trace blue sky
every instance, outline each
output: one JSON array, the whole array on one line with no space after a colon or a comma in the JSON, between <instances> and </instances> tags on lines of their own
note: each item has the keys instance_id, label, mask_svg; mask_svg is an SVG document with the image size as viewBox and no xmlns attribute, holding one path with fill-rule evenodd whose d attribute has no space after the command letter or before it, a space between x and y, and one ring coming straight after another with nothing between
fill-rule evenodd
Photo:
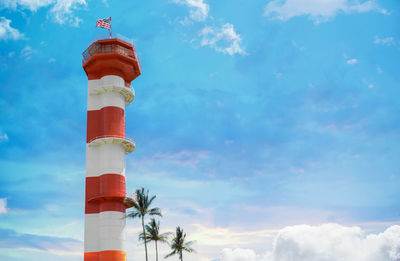
<instances>
[{"instance_id":1,"label":"blue sky","mask_svg":"<svg viewBox=\"0 0 400 261\"><path fill-rule=\"evenodd\" d=\"M132 83L136 93L135 101L126 108L126 132L136 139L136 150L127 157L127 190L143 186L158 196L155 204L164 210L163 229L171 231L180 224L196 242L197 253L189 260L250 261L290 260L280 254L291 252L290 244L281 244L280 236L285 235L298 243L299 234L309 231L314 235L310 254L320 249L317 231L338 231L353 240L366 240L367 235L394 239L392 247L400 252L400 191L400 145L400 31L400 2L395 0L260 0L256 1L174 0L165 1L69 0L0 0L0 260L81 260L83 232L87 79L81 65L81 54L96 36L108 32L95 26L96 19L111 16L113 31L134 39L143 74ZM140 222L128 221L128 260L143 259L142 247L136 240ZM365 249L352 249L331 260L368 260L352 254L371 248L365 243ZM382 253L374 253L376 260L399 260ZM299 260L320 260L316 254Z\"/></svg>"}]
</instances>

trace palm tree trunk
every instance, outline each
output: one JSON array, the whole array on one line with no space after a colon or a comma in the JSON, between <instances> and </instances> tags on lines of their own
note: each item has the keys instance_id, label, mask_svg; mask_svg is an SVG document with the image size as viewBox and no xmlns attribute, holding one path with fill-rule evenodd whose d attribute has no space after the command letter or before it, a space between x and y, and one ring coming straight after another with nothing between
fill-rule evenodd
<instances>
[{"instance_id":1,"label":"palm tree trunk","mask_svg":"<svg viewBox=\"0 0 400 261\"><path fill-rule=\"evenodd\" d=\"M158 251L157 244L157 240L155 240L156 256L156 261L158 261Z\"/></svg>"},{"instance_id":2,"label":"palm tree trunk","mask_svg":"<svg viewBox=\"0 0 400 261\"><path fill-rule=\"evenodd\" d=\"M146 261L148 261L147 248L146 236L144 226L144 216L142 216L142 226L144 238L145 249L145 253Z\"/></svg>"},{"instance_id":3,"label":"palm tree trunk","mask_svg":"<svg viewBox=\"0 0 400 261\"><path fill-rule=\"evenodd\" d=\"M180 252L180 260L183 261L182 253L182 249Z\"/></svg>"}]
</instances>

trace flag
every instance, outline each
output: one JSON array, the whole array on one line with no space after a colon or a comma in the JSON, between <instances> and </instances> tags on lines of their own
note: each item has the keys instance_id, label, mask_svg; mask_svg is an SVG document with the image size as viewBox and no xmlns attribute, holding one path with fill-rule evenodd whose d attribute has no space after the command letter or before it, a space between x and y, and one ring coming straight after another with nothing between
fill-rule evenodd
<instances>
[{"instance_id":1,"label":"flag","mask_svg":"<svg viewBox=\"0 0 400 261\"><path fill-rule=\"evenodd\" d=\"M111 17L103 19L98 19L96 23L96 27L104 28L110 30L111 30Z\"/></svg>"}]
</instances>

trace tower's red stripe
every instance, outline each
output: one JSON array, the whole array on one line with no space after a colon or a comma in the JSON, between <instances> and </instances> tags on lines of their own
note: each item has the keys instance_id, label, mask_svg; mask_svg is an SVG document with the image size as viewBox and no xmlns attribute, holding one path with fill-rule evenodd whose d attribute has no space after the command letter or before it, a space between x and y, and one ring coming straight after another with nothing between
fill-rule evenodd
<instances>
[{"instance_id":1,"label":"tower's red stripe","mask_svg":"<svg viewBox=\"0 0 400 261\"><path fill-rule=\"evenodd\" d=\"M85 210L85 214L89 214L98 213L105 211L114 211L125 212L126 208L127 207L123 204L123 200L126 194L125 177L119 174L104 174L98 177L86 177L86 189Z\"/></svg>"},{"instance_id":2,"label":"tower's red stripe","mask_svg":"<svg viewBox=\"0 0 400 261\"><path fill-rule=\"evenodd\" d=\"M109 250L108 251L90 252L85 252L84 255L84 261L111 261L109 260L118 261L126 261L126 253L125 251Z\"/></svg>"},{"instance_id":3,"label":"tower's red stripe","mask_svg":"<svg viewBox=\"0 0 400 261\"><path fill-rule=\"evenodd\" d=\"M124 109L119 107L110 106L97 110L87 111L87 143L97 137L106 136L115 136L125 138L125 124Z\"/></svg>"}]
</instances>

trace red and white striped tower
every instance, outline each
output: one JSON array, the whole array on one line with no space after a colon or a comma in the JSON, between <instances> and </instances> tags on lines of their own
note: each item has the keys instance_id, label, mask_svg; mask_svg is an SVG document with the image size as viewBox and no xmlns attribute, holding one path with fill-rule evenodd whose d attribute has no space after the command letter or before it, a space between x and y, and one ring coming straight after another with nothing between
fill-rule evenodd
<instances>
[{"instance_id":1,"label":"red and white striped tower","mask_svg":"<svg viewBox=\"0 0 400 261\"><path fill-rule=\"evenodd\" d=\"M130 82L141 74L139 61L138 61L133 42L129 40L121 40L121 36L111 38L107 35L104 39L96 40L90 44L83 54L83 66L88 78L87 130L86 163L86 188L85 211L84 261L125 261L124 241L125 213L127 206L123 203L126 196L125 173L125 154L132 152L135 147L135 143L125 137L125 106L132 102L134 98L134 92L131 88Z\"/></svg>"}]
</instances>

